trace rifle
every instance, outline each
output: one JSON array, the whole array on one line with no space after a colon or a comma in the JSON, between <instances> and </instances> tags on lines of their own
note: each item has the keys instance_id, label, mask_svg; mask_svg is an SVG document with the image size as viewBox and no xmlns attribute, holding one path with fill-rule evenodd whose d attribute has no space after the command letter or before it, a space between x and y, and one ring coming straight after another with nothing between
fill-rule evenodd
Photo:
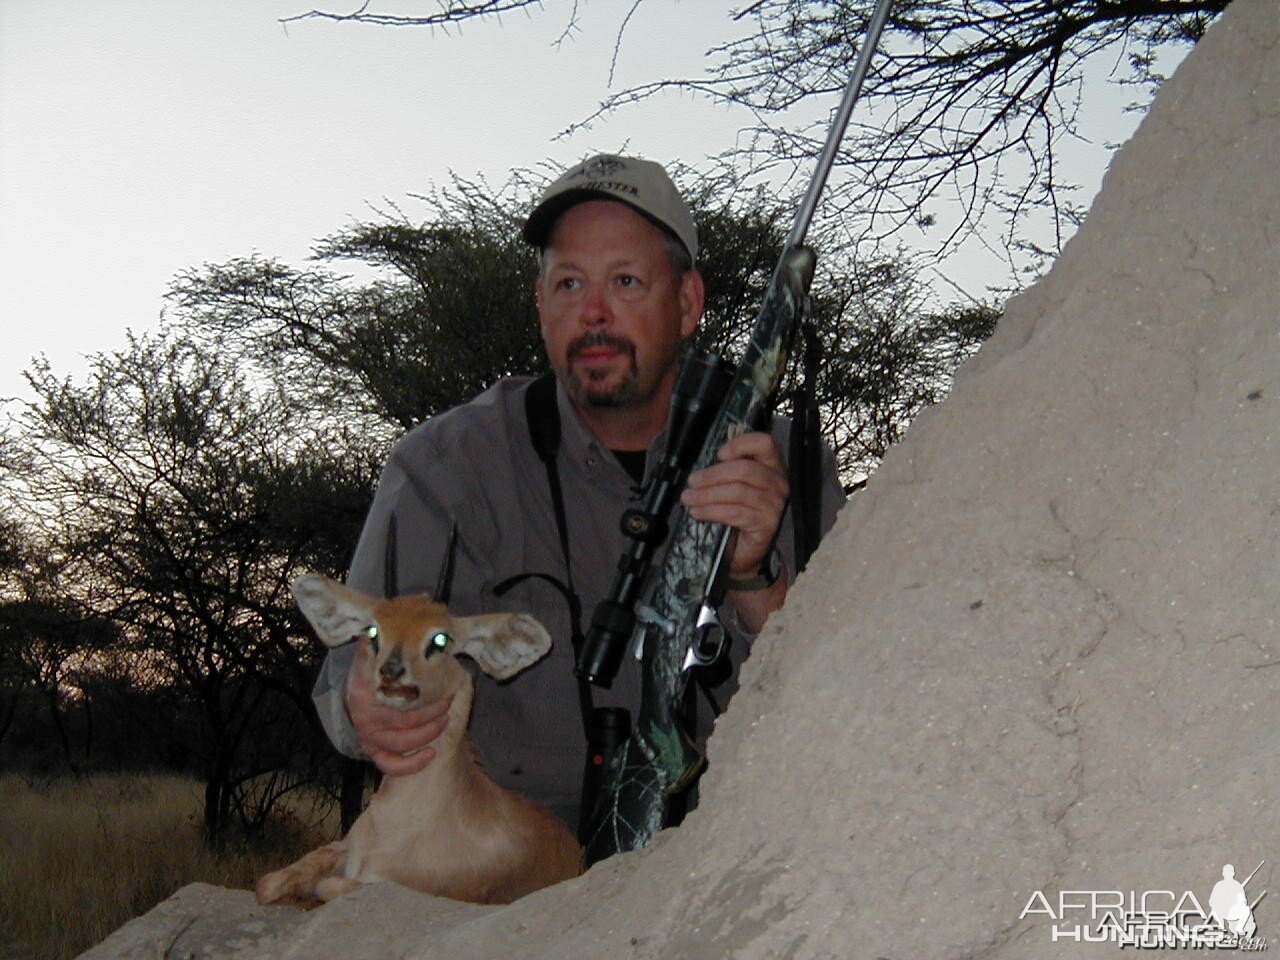
<instances>
[{"instance_id":1,"label":"rifle","mask_svg":"<svg viewBox=\"0 0 1280 960\"><path fill-rule=\"evenodd\" d=\"M655 548L665 538L667 513L690 471L710 465L724 442L751 429L769 409L787 362L797 325L805 310L817 260L803 243L893 0L878 0L846 90L741 360L730 376L718 357L694 354L683 370L675 394L668 449L647 491L643 508L624 514L623 528L630 540L609 597L599 605L577 663L578 675L597 685L609 687L628 641L634 643L642 661L642 700L632 732L608 760L603 783L593 809L583 809L588 864L615 853L644 847L667 822L669 800L695 781L704 759L681 720L690 667L712 663L723 653L724 637L714 612L723 598L729 528L683 516L670 538L664 562L654 571L648 569ZM685 451L701 450L691 465Z\"/></svg>"}]
</instances>

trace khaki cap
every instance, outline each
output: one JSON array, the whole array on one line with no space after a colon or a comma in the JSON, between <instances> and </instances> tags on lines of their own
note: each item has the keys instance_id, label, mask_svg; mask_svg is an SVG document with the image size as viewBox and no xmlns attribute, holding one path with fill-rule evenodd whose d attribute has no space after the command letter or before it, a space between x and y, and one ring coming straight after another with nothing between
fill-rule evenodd
<instances>
[{"instance_id":1,"label":"khaki cap","mask_svg":"<svg viewBox=\"0 0 1280 960\"><path fill-rule=\"evenodd\" d=\"M522 239L540 249L544 247L556 220L564 211L575 204L594 199L608 199L625 203L673 235L687 250L691 259L696 259L698 248L696 228L690 211L663 167L651 161L613 155L602 154L570 169L547 188L527 220Z\"/></svg>"}]
</instances>

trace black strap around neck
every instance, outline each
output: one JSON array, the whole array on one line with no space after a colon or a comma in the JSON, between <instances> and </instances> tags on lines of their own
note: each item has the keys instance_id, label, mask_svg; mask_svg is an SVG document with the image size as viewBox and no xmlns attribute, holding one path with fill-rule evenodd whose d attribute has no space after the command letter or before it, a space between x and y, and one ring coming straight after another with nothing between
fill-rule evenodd
<instances>
[{"instance_id":1,"label":"black strap around neck","mask_svg":"<svg viewBox=\"0 0 1280 960\"><path fill-rule=\"evenodd\" d=\"M532 444L545 468L565 566L566 584L576 601L576 592L573 587L568 530L557 460L561 439L561 426L553 375L548 373L540 376L531 383L525 397L525 409ZM574 630L577 635L580 610L574 609Z\"/></svg>"},{"instance_id":2,"label":"black strap around neck","mask_svg":"<svg viewBox=\"0 0 1280 960\"><path fill-rule=\"evenodd\" d=\"M565 580L563 584L546 573L521 574L507 579L495 588L496 594L504 593L518 582L531 578L542 579L557 587L565 597L570 613L572 646L576 658L584 643L581 601L573 583L569 538L562 486L560 480L557 461L561 438L561 425L556 393L556 383L553 373L546 373L535 379L526 391L525 411L532 444L545 469L565 568ZM588 683L579 677L577 683L584 730L589 733L593 702L592 692Z\"/></svg>"}]
</instances>

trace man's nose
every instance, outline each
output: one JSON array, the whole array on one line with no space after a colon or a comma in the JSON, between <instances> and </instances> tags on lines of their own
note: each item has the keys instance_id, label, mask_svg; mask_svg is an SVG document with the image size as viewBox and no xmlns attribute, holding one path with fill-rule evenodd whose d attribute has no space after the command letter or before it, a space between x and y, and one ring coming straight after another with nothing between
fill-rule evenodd
<instances>
[{"instance_id":1,"label":"man's nose","mask_svg":"<svg viewBox=\"0 0 1280 960\"><path fill-rule=\"evenodd\" d=\"M596 327L606 325L612 321L612 314L602 285L590 283L585 286L583 300L581 304L580 321L584 327Z\"/></svg>"}]
</instances>

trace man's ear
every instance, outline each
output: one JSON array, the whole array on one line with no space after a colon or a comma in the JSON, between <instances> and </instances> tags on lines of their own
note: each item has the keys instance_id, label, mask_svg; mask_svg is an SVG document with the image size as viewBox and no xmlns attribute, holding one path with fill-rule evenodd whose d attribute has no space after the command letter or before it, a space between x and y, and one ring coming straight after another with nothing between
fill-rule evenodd
<instances>
[{"instance_id":1,"label":"man's ear","mask_svg":"<svg viewBox=\"0 0 1280 960\"><path fill-rule=\"evenodd\" d=\"M313 627L318 637L326 646L335 647L366 637L375 623L372 611L374 601L366 595L321 575L312 573L300 576L289 585L301 610Z\"/></svg>"},{"instance_id":2,"label":"man's ear","mask_svg":"<svg viewBox=\"0 0 1280 960\"><path fill-rule=\"evenodd\" d=\"M700 272L696 269L691 269L682 276L679 299L681 308L681 338L688 338L694 333L703 314L705 303L705 282Z\"/></svg>"},{"instance_id":3,"label":"man's ear","mask_svg":"<svg viewBox=\"0 0 1280 960\"><path fill-rule=\"evenodd\" d=\"M452 618L454 632L460 643L459 653L468 655L488 674L498 680L508 679L539 660L549 652L552 644L551 637L538 621L528 614L511 614L507 613Z\"/></svg>"}]
</instances>

